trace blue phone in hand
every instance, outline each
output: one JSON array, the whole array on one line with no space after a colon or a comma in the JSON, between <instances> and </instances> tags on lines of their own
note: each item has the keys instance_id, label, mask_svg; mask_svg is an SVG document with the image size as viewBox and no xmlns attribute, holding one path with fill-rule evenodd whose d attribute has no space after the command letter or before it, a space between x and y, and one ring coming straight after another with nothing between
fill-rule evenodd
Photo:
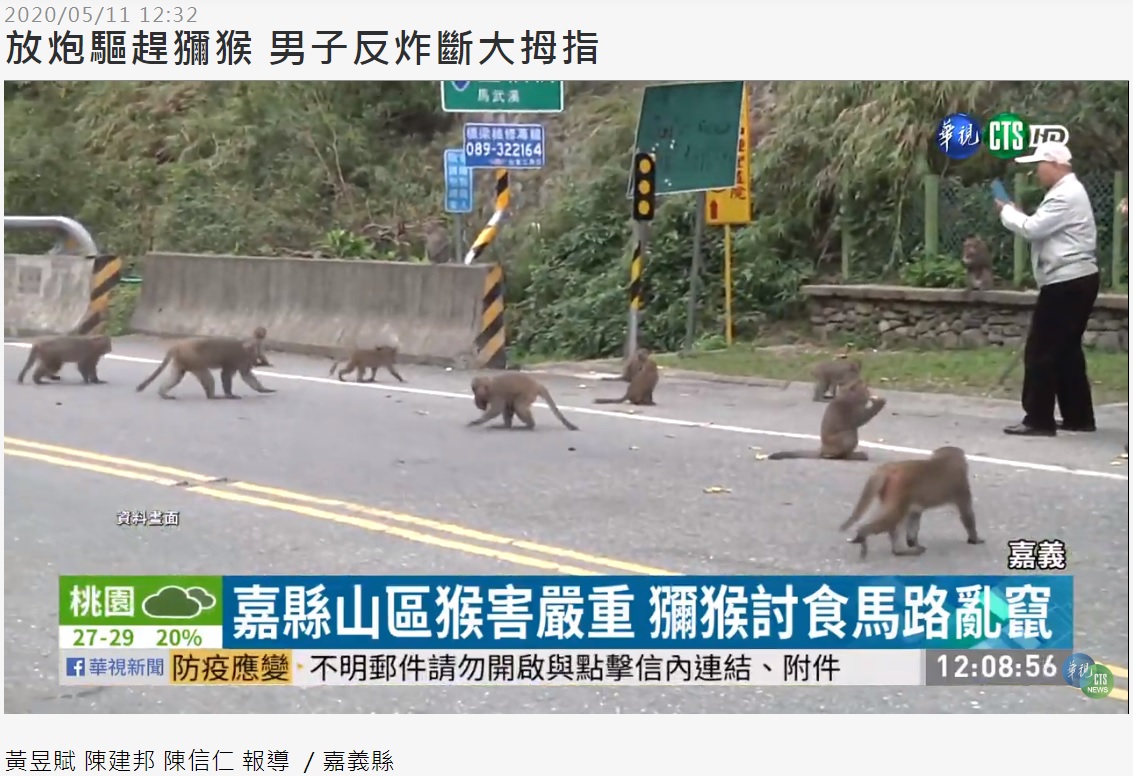
<instances>
[{"instance_id":1,"label":"blue phone in hand","mask_svg":"<svg viewBox=\"0 0 1133 776\"><path fill-rule=\"evenodd\" d=\"M1005 203L1009 203L1011 199L1002 181L997 178L992 181L990 185L993 196L996 200Z\"/></svg>"}]
</instances>

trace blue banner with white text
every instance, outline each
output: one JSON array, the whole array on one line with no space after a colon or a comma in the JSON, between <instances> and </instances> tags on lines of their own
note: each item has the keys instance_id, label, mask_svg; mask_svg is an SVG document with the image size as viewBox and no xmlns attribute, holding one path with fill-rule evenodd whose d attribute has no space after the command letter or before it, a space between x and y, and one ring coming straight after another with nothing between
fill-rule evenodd
<instances>
[{"instance_id":1,"label":"blue banner with white text","mask_svg":"<svg viewBox=\"0 0 1133 776\"><path fill-rule=\"evenodd\" d=\"M1012 576L590 576L227 576L223 578L223 648L228 649L521 649L525 650L694 649L1073 649L1073 581L1071 576Z\"/></svg>"}]
</instances>

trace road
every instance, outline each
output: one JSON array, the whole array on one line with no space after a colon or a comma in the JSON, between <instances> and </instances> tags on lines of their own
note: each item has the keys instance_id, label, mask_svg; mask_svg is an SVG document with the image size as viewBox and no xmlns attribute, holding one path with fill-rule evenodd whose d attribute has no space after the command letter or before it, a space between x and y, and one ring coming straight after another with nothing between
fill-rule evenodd
<instances>
[{"instance_id":1,"label":"road","mask_svg":"<svg viewBox=\"0 0 1133 776\"><path fill-rule=\"evenodd\" d=\"M1019 418L1013 403L890 393L888 407L862 434L878 462L949 443L972 453L976 505L986 545L968 546L955 516L945 511L926 516L920 559L894 558L878 542L864 566L835 529L861 489L867 463L759 460L774 449L812 447L821 408L810 402L805 385L782 389L663 379L653 409L595 408L592 397L618 394L625 386L565 375L545 378L560 406L582 429L568 433L541 407L535 434L465 428L475 414L465 373L408 365L402 370L409 383L343 384L326 377L329 361L272 353L275 368L259 370L274 395L257 395L237 381L241 402L207 402L191 377L175 389L176 402L132 390L163 354L161 342L123 337L100 368L107 386L82 386L69 366L63 383L38 387L14 384L28 350L6 342L5 471L5 710L9 713L244 713L489 712L502 713L1127 712L1129 478L1125 462L1113 460L1127 437L1127 407L1104 407L1098 434L1042 439L1007 438L998 428ZM241 688L60 688L57 678L57 576L61 573L429 574L434 573L1003 574L1009 539L1061 537L1067 544L1076 587L1076 648L1116 668L1121 689L1102 702L1069 688L836 688L808 689L648 688L383 688L380 708L371 693L349 689ZM115 516L122 509L181 510L178 528L118 528Z\"/></svg>"}]
</instances>

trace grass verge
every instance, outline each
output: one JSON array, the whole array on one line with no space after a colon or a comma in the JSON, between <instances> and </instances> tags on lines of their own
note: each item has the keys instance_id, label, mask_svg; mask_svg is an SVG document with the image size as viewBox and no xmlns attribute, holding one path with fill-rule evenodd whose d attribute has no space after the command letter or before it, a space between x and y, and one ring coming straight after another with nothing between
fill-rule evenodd
<instances>
[{"instance_id":1,"label":"grass verge","mask_svg":"<svg viewBox=\"0 0 1133 776\"><path fill-rule=\"evenodd\" d=\"M884 351L874 350L849 351L862 361L863 372L869 381L899 390L1008 398L1019 395L1023 376L1022 364L1017 365L1002 387L997 389L997 380L1014 356L1014 351L1002 348L988 348L976 350L929 351L901 350ZM811 345L789 345L767 346L740 344L727 349L656 357L659 364L671 368L727 375L806 382L811 380L810 372L816 362L848 351ZM1094 392L1094 401L1099 404L1128 401L1129 354L1086 350L1088 369Z\"/></svg>"}]
</instances>

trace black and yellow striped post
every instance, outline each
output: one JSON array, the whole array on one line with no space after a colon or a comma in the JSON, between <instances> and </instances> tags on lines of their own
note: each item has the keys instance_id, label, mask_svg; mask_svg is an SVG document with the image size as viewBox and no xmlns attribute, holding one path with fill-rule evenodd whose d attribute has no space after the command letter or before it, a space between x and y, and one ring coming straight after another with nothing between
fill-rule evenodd
<instances>
[{"instance_id":1,"label":"black and yellow striped post","mask_svg":"<svg viewBox=\"0 0 1133 776\"><path fill-rule=\"evenodd\" d=\"M655 211L655 191L656 159L654 154L641 152L635 154L633 172L632 215L635 228L635 241L630 270L630 294L629 321L627 337L626 358L630 357L637 350L639 314L642 306L643 286L643 274L646 252L648 223L653 220Z\"/></svg>"},{"instance_id":2,"label":"black and yellow striped post","mask_svg":"<svg viewBox=\"0 0 1133 776\"><path fill-rule=\"evenodd\" d=\"M507 369L506 336L504 317L504 276L502 266L498 263L490 266L485 279L481 311L481 326L476 341L478 356L478 362L481 368Z\"/></svg>"},{"instance_id":3,"label":"black and yellow striped post","mask_svg":"<svg viewBox=\"0 0 1133 776\"><path fill-rule=\"evenodd\" d=\"M102 333L108 321L109 306L112 292L119 284L121 277L122 262L119 256L103 254L87 258L93 262L89 302L86 314L78 329L78 334L89 334Z\"/></svg>"},{"instance_id":4,"label":"black and yellow striped post","mask_svg":"<svg viewBox=\"0 0 1133 776\"><path fill-rule=\"evenodd\" d=\"M496 170L496 187L495 208L492 216L488 223L478 235L464 259L466 265L470 264L478 258L488 247L497 235L510 203L510 181L508 171L502 168Z\"/></svg>"}]
</instances>

